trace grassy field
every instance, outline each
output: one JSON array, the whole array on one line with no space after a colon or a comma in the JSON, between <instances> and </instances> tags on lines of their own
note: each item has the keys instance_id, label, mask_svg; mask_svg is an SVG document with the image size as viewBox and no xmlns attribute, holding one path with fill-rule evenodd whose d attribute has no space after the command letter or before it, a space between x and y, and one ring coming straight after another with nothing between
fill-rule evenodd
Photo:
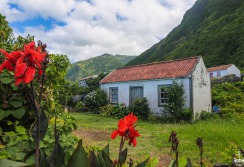
<instances>
[{"instance_id":1,"label":"grassy field","mask_svg":"<svg viewBox=\"0 0 244 167\"><path fill-rule=\"evenodd\" d=\"M139 121L136 126L141 136L137 140L137 147L128 147L129 151L128 157L142 161L147 157L157 157L160 162L160 166L166 166L174 156L170 152L171 149L168 140L171 131L176 131L180 142L179 147L179 156L185 158L189 157L195 166L199 166L198 162L199 160L199 150L196 144L196 140L198 137L202 137L204 142L204 154L203 156L206 166L212 166L216 163L226 162L227 157L222 154L228 152L228 148L233 144L244 149L244 121L220 120L198 121L194 123L174 124L167 124ZM97 115L91 115L76 113L70 114L77 119L78 130L74 132L78 137L83 138L83 146L95 146L102 149L108 142L110 145L110 150L113 159L116 159L120 140L118 137L114 140L110 140L110 134L117 126L118 119L108 118L101 117Z\"/></svg>"}]
</instances>

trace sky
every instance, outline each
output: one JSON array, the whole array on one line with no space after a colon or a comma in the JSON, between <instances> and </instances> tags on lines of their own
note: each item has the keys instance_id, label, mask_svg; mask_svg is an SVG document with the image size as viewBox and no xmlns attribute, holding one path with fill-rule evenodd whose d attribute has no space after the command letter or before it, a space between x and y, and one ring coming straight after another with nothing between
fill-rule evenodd
<instances>
[{"instance_id":1,"label":"sky","mask_svg":"<svg viewBox=\"0 0 244 167\"><path fill-rule=\"evenodd\" d=\"M47 49L49 53L60 54L67 54L72 63L78 61L101 55L105 53L113 54L132 55L138 55L151 47L165 37L175 27L180 24L185 12L192 7L196 0L0 0L0 13L6 16L6 19L13 30L15 37L19 35L26 36L27 34L34 35L36 41L40 40L47 45Z\"/></svg>"}]
</instances>

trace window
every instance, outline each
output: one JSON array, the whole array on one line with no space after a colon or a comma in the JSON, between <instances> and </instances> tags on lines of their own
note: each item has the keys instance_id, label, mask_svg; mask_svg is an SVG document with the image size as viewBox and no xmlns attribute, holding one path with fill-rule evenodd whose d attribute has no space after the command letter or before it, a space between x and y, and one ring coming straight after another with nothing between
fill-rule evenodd
<instances>
[{"instance_id":1,"label":"window","mask_svg":"<svg viewBox=\"0 0 244 167\"><path fill-rule=\"evenodd\" d=\"M159 86L158 87L158 95L159 93L158 98L158 105L161 106L166 105L168 101L168 96L167 98L168 94L168 90L170 89L170 85L161 85Z\"/></svg>"},{"instance_id":2,"label":"window","mask_svg":"<svg viewBox=\"0 0 244 167\"><path fill-rule=\"evenodd\" d=\"M213 78L213 73L211 71L210 76L210 78Z\"/></svg>"},{"instance_id":3,"label":"window","mask_svg":"<svg viewBox=\"0 0 244 167\"><path fill-rule=\"evenodd\" d=\"M220 71L217 72L217 77L220 77Z\"/></svg>"},{"instance_id":4,"label":"window","mask_svg":"<svg viewBox=\"0 0 244 167\"><path fill-rule=\"evenodd\" d=\"M118 103L118 88L116 87L112 87L114 88L110 88L110 94L109 92L110 101L109 99L110 103Z\"/></svg>"}]
</instances>

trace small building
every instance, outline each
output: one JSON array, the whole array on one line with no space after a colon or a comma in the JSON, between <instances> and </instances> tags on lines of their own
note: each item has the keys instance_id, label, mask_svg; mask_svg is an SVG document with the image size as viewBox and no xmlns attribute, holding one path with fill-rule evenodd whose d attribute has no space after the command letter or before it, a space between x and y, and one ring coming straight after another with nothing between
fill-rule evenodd
<instances>
[{"instance_id":1,"label":"small building","mask_svg":"<svg viewBox=\"0 0 244 167\"><path fill-rule=\"evenodd\" d=\"M183 85L185 93L184 95L185 101L185 108L192 108L195 116L202 111L211 111L211 100L210 79L208 75L207 70L204 64L202 57L198 56L199 57L193 57L182 59L173 60L139 65L120 68L116 69L100 81L100 88L107 92L109 102L112 104L124 103L127 106L131 106L136 99L145 97L147 98L150 110L155 113L162 114L165 112L164 106L167 105L167 96L162 87L170 87L174 80L178 83Z\"/></svg>"},{"instance_id":2,"label":"small building","mask_svg":"<svg viewBox=\"0 0 244 167\"><path fill-rule=\"evenodd\" d=\"M240 77L240 70L233 64L227 64L229 65L224 65L213 67L207 68L208 73L210 78L220 78L226 76L233 75L233 74L238 77Z\"/></svg>"},{"instance_id":3,"label":"small building","mask_svg":"<svg viewBox=\"0 0 244 167\"><path fill-rule=\"evenodd\" d=\"M80 79L79 82L79 86L87 87L86 81L89 79L93 79L98 77L98 75L92 75L94 76L90 76Z\"/></svg>"}]
</instances>

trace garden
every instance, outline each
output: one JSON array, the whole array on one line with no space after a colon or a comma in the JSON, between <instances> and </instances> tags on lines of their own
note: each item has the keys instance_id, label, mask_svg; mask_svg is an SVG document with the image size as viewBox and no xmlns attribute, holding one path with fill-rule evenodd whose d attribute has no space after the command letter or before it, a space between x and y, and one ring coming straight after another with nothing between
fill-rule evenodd
<instances>
[{"instance_id":1,"label":"garden","mask_svg":"<svg viewBox=\"0 0 244 167\"><path fill-rule=\"evenodd\" d=\"M0 120L0 167L14 166L59 167L76 167L85 166L103 167L112 166L116 167L127 166L131 167L178 166L211 166L224 163L235 165L236 160L243 156L244 138L243 130L244 126L243 106L244 96L244 82L220 84L212 88L213 100L216 100L221 108L221 115L204 112L193 121L191 109L182 109L182 90L181 85L174 84L169 91L168 112L177 111L169 118L164 118L150 113L146 98L135 101L133 107L128 107L123 104L113 105L107 104L106 93L99 89L99 80L106 75L101 73L98 78L87 81L88 87L80 87L75 83L65 80L66 73L70 63L66 55L49 54L46 49L47 45L41 41L35 42L34 37L29 35L25 37L19 36L16 40L11 34L11 30L0 14L2 23L6 28L1 30L3 35L0 45ZM73 96L85 94L85 100L74 102Z\"/></svg>"}]
</instances>

